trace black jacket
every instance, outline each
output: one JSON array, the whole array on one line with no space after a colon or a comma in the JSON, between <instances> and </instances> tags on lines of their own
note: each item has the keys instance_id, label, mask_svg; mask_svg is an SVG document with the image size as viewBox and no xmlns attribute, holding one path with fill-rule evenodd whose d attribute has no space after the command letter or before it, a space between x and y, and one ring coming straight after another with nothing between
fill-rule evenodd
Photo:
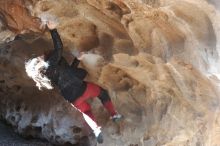
<instances>
[{"instance_id":1,"label":"black jacket","mask_svg":"<svg viewBox=\"0 0 220 146\"><path fill-rule=\"evenodd\" d=\"M85 77L87 73L84 69L78 68L77 67L80 61L75 58L71 66L68 64L64 57L62 57L63 45L59 35L56 29L50 30L50 31L53 41L54 46L54 50L49 56L46 60L49 64L49 66L46 72L46 74L50 80L51 80L53 85L57 85L65 99L69 101L69 102L73 102L79 97L83 94L86 88L86 84L83 80Z\"/></svg>"}]
</instances>

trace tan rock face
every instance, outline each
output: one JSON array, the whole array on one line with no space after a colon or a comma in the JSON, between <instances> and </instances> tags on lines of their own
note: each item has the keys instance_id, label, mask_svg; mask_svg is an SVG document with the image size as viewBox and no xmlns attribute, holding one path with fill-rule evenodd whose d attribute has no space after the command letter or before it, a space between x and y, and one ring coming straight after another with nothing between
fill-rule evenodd
<instances>
[{"instance_id":1,"label":"tan rock face","mask_svg":"<svg viewBox=\"0 0 220 146\"><path fill-rule=\"evenodd\" d=\"M31 16L30 15L27 9L25 8L23 0L9 0L7 1L1 1L0 4L0 14L5 24L8 28L16 33L19 33L30 30L31 31L40 32L41 30L40 26L40 22L39 18L35 18Z\"/></svg>"},{"instance_id":2,"label":"tan rock face","mask_svg":"<svg viewBox=\"0 0 220 146\"><path fill-rule=\"evenodd\" d=\"M110 1L104 0L29 0L18 7L15 11L25 10L25 20L13 15L21 25L16 25L7 19L2 19L7 27L0 32L4 37L0 40L4 42L10 32L6 28L19 33L24 30L37 31L38 24L23 23L27 21L31 23L33 18L38 17L42 19L48 18L52 15L59 19L58 29L65 47L64 55L70 62L75 50L89 51L95 54L88 54L83 60L81 65L90 72L87 81L92 81L101 85L108 90L118 111L124 115L125 119L119 123L114 123L109 120L109 116L98 101L91 102L99 124L103 127L104 145L109 146L115 145L126 146L140 145L144 146L167 145L171 146L182 145L219 145L219 81L219 45L220 15L209 2L202 0L160 0L156 1L124 0L114 0ZM54 143L62 143L69 142L73 144L79 143L83 139L87 139L87 145L95 145L94 137L89 136L80 114L67 103L59 94L57 90L39 92L24 70L24 61L34 56L39 55L52 47L49 41L49 34L45 33L41 38L31 37L33 33L29 36L25 35L21 36L25 40L14 41L1 46L0 53L0 82L1 104L0 109L2 117L15 126L18 132L26 136L32 136L46 139ZM0 8L0 13L6 18L11 14L6 13L4 9Z\"/></svg>"}]
</instances>

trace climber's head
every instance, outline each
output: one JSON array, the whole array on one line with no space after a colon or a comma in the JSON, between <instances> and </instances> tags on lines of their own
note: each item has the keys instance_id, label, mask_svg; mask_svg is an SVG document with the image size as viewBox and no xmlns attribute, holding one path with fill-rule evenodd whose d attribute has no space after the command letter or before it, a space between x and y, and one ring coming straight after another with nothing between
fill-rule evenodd
<instances>
[{"instance_id":1,"label":"climber's head","mask_svg":"<svg viewBox=\"0 0 220 146\"><path fill-rule=\"evenodd\" d=\"M45 74L47 69L49 66L48 62L45 62L45 56L43 55L41 56L40 56L30 59L26 62L25 63L25 67L27 75L31 78L36 82L36 86L41 90L43 88L49 89L53 89L53 85L52 87L51 82Z\"/></svg>"}]
</instances>

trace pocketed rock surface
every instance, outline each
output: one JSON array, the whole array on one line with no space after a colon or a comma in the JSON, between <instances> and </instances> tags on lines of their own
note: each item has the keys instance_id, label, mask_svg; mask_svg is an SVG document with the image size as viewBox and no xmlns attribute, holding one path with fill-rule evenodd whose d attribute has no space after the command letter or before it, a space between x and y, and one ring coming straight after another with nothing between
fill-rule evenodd
<instances>
[{"instance_id":1,"label":"pocketed rock surface","mask_svg":"<svg viewBox=\"0 0 220 146\"><path fill-rule=\"evenodd\" d=\"M64 57L71 63L74 54L77 49L81 51L91 51L82 61L81 66L88 70L89 74L86 80L97 83L108 90L117 109L124 116L124 120L118 123L112 123L107 112L98 100L91 101L94 113L98 122L102 127L105 143L97 145L110 146L116 145L125 146L157 146L164 145L171 146L220 145L219 136L220 119L219 114L219 50L220 18L218 2L214 0L157 0L153 1L135 0L110 0L29 0L25 1L17 0L12 6L0 8L1 20L0 42L8 42L0 46L0 116L9 123L23 136L32 136L38 138L45 139L54 144L61 144L68 143L82 145L96 145L96 141L90 130L85 125L81 114L61 97L57 89L39 91L32 80L25 74L24 63L32 57L39 55L52 48L51 41L49 34L40 24L39 19L56 17L59 21L58 30L64 43ZM23 17L11 17L13 6L17 6L15 11L22 11ZM20 39L9 42L16 34L20 34ZM4 5L12 1L3 1ZM14 18L12 22L8 21Z\"/></svg>"}]
</instances>

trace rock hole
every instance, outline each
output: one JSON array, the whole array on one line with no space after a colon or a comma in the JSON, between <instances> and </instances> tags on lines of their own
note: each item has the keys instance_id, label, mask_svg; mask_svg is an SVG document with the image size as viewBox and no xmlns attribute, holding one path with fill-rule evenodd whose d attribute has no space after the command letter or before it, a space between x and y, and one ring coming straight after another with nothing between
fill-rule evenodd
<instances>
[{"instance_id":1,"label":"rock hole","mask_svg":"<svg viewBox=\"0 0 220 146\"><path fill-rule=\"evenodd\" d=\"M80 133L82 131L81 128L77 127L78 126L73 126L73 133Z\"/></svg>"},{"instance_id":2,"label":"rock hole","mask_svg":"<svg viewBox=\"0 0 220 146\"><path fill-rule=\"evenodd\" d=\"M16 91L17 91L21 90L21 86L17 85L15 87Z\"/></svg>"},{"instance_id":3,"label":"rock hole","mask_svg":"<svg viewBox=\"0 0 220 146\"><path fill-rule=\"evenodd\" d=\"M49 5L45 3L46 4L42 5L41 10L44 12L49 10L50 8L50 6Z\"/></svg>"},{"instance_id":4,"label":"rock hole","mask_svg":"<svg viewBox=\"0 0 220 146\"><path fill-rule=\"evenodd\" d=\"M41 133L42 131L42 127L34 127L34 129L37 133Z\"/></svg>"},{"instance_id":5,"label":"rock hole","mask_svg":"<svg viewBox=\"0 0 220 146\"><path fill-rule=\"evenodd\" d=\"M0 80L1 85L2 84L5 83L5 80Z\"/></svg>"},{"instance_id":6,"label":"rock hole","mask_svg":"<svg viewBox=\"0 0 220 146\"><path fill-rule=\"evenodd\" d=\"M26 138L27 139L31 139L42 133L42 128L40 127L27 126L24 131L24 133L22 133L22 136Z\"/></svg>"},{"instance_id":7,"label":"rock hole","mask_svg":"<svg viewBox=\"0 0 220 146\"><path fill-rule=\"evenodd\" d=\"M11 119L11 121L15 122L15 117L13 116L9 119Z\"/></svg>"},{"instance_id":8,"label":"rock hole","mask_svg":"<svg viewBox=\"0 0 220 146\"><path fill-rule=\"evenodd\" d=\"M122 11L120 7L114 3L112 2L108 2L106 5L106 9L108 10L112 10L111 11L116 13L117 14L121 17L122 15Z\"/></svg>"},{"instance_id":9,"label":"rock hole","mask_svg":"<svg viewBox=\"0 0 220 146\"><path fill-rule=\"evenodd\" d=\"M15 109L16 111L20 111L21 107L20 105L17 105Z\"/></svg>"},{"instance_id":10,"label":"rock hole","mask_svg":"<svg viewBox=\"0 0 220 146\"><path fill-rule=\"evenodd\" d=\"M139 62L135 60L136 61L132 61L132 65L135 67L139 66Z\"/></svg>"},{"instance_id":11,"label":"rock hole","mask_svg":"<svg viewBox=\"0 0 220 146\"><path fill-rule=\"evenodd\" d=\"M38 115L36 115L32 117L31 123L36 123L37 122L39 118Z\"/></svg>"}]
</instances>

